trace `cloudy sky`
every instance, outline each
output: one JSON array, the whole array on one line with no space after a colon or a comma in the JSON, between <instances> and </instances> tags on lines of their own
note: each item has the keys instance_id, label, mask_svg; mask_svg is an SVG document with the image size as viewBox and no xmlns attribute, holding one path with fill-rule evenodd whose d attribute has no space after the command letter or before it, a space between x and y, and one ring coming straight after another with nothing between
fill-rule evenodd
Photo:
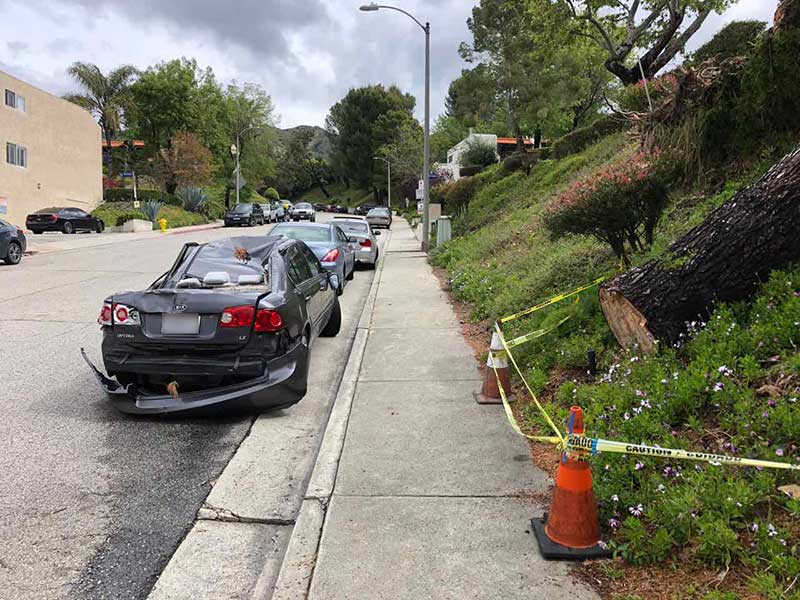
<instances>
[{"instance_id":1,"label":"cloudy sky","mask_svg":"<svg viewBox=\"0 0 800 600\"><path fill-rule=\"evenodd\" d=\"M196 58L201 65L210 65L221 81L255 82L263 86L273 98L281 127L303 124L323 125L327 110L352 87L370 83L396 84L422 99L424 35L413 22L395 12L359 13L359 0L0 0L0 69L58 95L74 89L64 69L76 60L96 63L105 71L125 62L140 67L181 56ZM432 23L432 114L441 113L448 85L465 66L457 54L458 43L469 39L466 23L474 0L395 0L395 4ZM770 22L778 0L740 0L722 16L712 15L690 45L690 49L705 41L727 21L754 18Z\"/></svg>"}]
</instances>

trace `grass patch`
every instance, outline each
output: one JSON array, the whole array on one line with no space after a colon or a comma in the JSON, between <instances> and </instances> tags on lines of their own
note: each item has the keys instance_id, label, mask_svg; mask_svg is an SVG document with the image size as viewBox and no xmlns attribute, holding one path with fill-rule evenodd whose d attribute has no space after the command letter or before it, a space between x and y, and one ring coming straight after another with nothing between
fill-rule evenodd
<instances>
[{"instance_id":1,"label":"grass patch","mask_svg":"<svg viewBox=\"0 0 800 600\"><path fill-rule=\"evenodd\" d=\"M328 204L340 204L348 206L357 206L364 202L371 201L373 197L372 191L349 187L342 183L333 183L325 186L330 195L328 199L318 186L307 191L292 199L292 203L302 202Z\"/></svg>"}]
</instances>

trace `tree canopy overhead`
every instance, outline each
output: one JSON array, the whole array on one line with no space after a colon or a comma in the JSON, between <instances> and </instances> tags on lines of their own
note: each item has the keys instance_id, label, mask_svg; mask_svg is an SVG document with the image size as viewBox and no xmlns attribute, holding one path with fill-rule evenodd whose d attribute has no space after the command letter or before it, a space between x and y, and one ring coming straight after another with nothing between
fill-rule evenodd
<instances>
[{"instance_id":1,"label":"tree canopy overhead","mask_svg":"<svg viewBox=\"0 0 800 600\"><path fill-rule=\"evenodd\" d=\"M593 40L604 50L606 57L606 66L625 86L633 84L642 79L639 63L633 60L638 53L645 78L650 79L668 64L685 46L688 41L699 29L712 12L720 13L738 0L556 0L565 8L580 34Z\"/></svg>"}]
</instances>

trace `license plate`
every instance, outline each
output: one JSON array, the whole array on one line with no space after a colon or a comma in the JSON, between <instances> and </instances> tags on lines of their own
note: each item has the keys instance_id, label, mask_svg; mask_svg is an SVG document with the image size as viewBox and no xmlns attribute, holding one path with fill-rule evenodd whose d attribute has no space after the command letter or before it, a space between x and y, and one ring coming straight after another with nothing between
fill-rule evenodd
<instances>
[{"instance_id":1,"label":"license plate","mask_svg":"<svg viewBox=\"0 0 800 600\"><path fill-rule=\"evenodd\" d=\"M173 315L165 314L162 317L162 334L167 335L190 335L199 333L200 320L200 316L196 314L177 314Z\"/></svg>"}]
</instances>

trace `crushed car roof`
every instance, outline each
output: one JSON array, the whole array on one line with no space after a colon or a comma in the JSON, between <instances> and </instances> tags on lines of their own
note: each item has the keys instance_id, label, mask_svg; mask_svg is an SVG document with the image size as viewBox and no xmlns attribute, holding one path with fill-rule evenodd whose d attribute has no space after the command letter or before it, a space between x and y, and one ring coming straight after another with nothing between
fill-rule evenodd
<instances>
[{"instance_id":1,"label":"crushed car roof","mask_svg":"<svg viewBox=\"0 0 800 600\"><path fill-rule=\"evenodd\" d=\"M188 269L193 273L220 270L242 274L252 274L263 273L264 265L276 247L289 240L283 236L242 236L212 241L201 245Z\"/></svg>"}]
</instances>

